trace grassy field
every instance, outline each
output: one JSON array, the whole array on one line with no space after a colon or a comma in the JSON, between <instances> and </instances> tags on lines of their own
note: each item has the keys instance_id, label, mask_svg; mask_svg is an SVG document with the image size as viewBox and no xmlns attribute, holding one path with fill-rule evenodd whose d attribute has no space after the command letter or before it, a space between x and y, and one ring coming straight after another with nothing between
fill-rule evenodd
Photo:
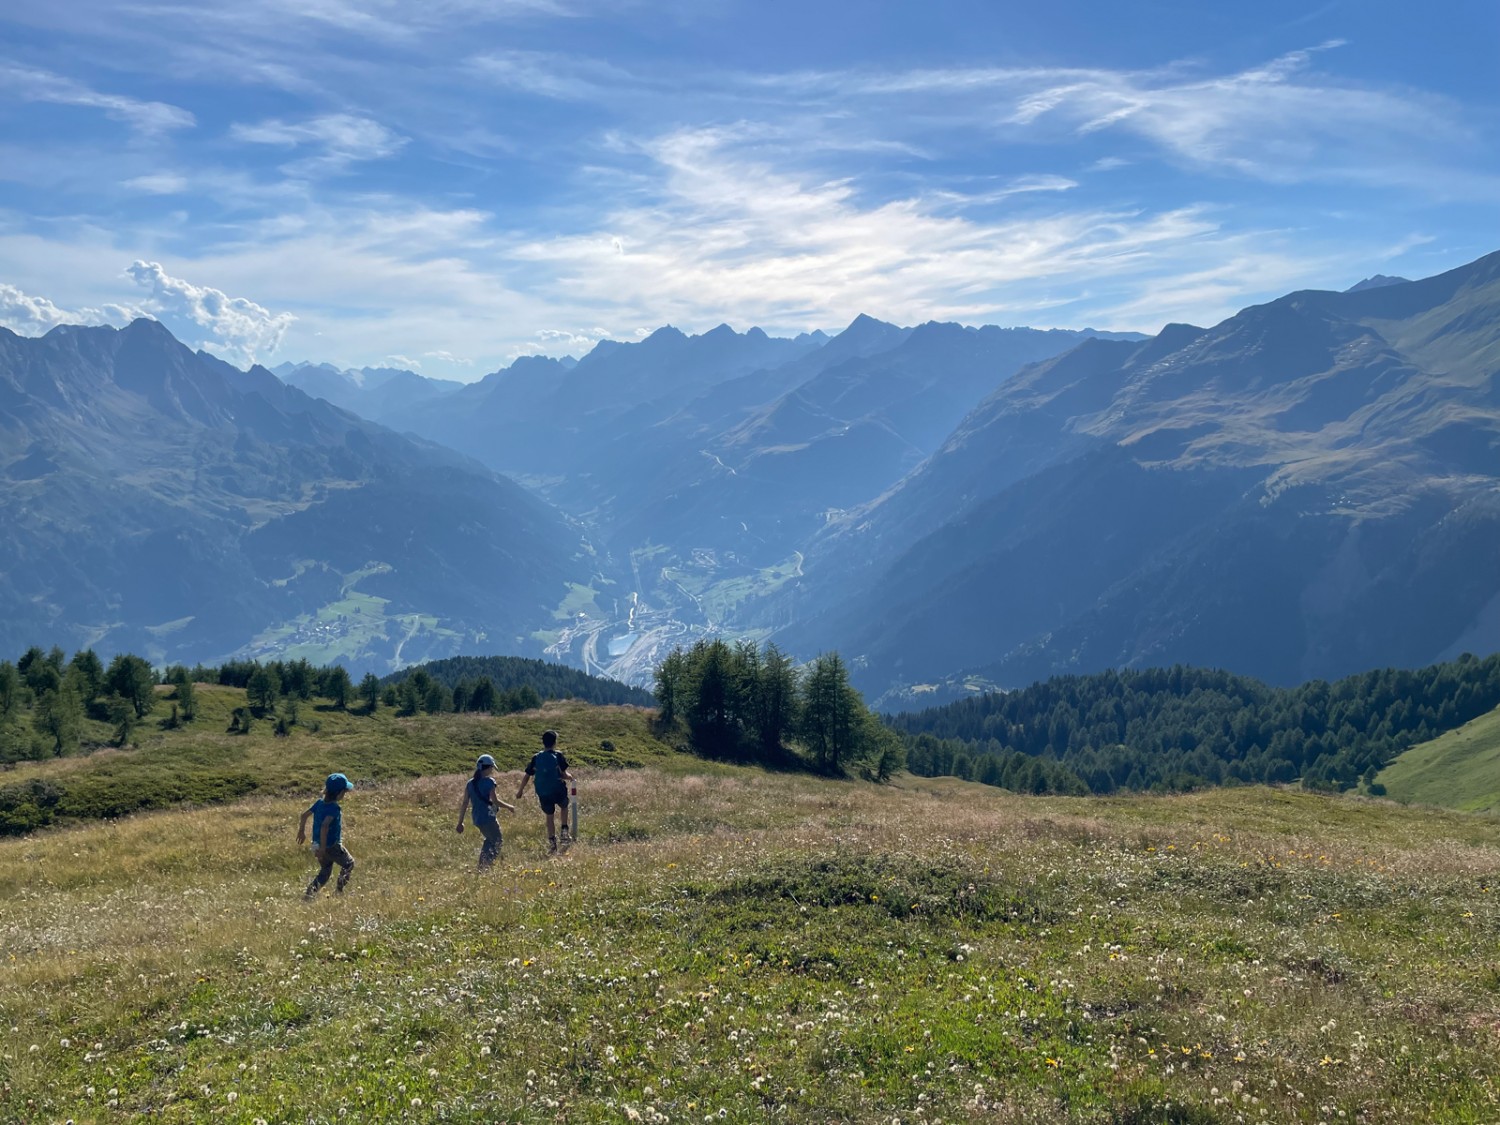
<instances>
[{"instance_id":1,"label":"grassy field","mask_svg":"<svg viewBox=\"0 0 1500 1125\"><path fill-rule=\"evenodd\" d=\"M287 737L277 737L273 719L256 720L249 735L228 733L231 711L246 702L244 690L198 685L198 719L175 729L162 729L170 707L169 688L160 688L155 712L138 728L132 750L104 749L82 755L24 763L0 772L0 809L5 806L5 793L41 780L59 794L55 812L63 819L120 815L142 809L235 798L251 794L314 790L329 772L341 769L358 783L447 773L470 768L478 754L489 752L505 767L522 765L539 746L541 731L554 726L561 734L566 752L598 767L667 764L677 756L651 733L647 712L634 708L603 708L559 701L539 710L495 718L473 714L423 715L402 719L384 705L371 717L362 710L337 711L327 704L304 703ZM103 740L111 733L107 724L89 722L86 737Z\"/></svg>"},{"instance_id":2,"label":"grassy field","mask_svg":"<svg viewBox=\"0 0 1500 1125\"><path fill-rule=\"evenodd\" d=\"M778 564L758 570L724 576L725 571L738 568L722 568L716 563L692 563L661 569L662 578L693 598L707 621L711 623L719 623L742 602L752 598L768 596L800 574L803 557L800 552L794 552L792 556Z\"/></svg>"},{"instance_id":3,"label":"grassy field","mask_svg":"<svg viewBox=\"0 0 1500 1125\"><path fill-rule=\"evenodd\" d=\"M1401 801L1453 807L1469 811L1492 811L1500 807L1500 709L1481 717L1432 741L1413 747L1400 755L1377 778L1391 798Z\"/></svg>"},{"instance_id":4,"label":"grassy field","mask_svg":"<svg viewBox=\"0 0 1500 1125\"><path fill-rule=\"evenodd\" d=\"M505 817L506 851L491 875L473 873L477 837L453 832L462 775L365 781L346 801L346 840L359 862L348 894L300 901L312 864L292 838L307 796L255 796L214 808L161 812L0 843L0 1121L327 1122L1209 1122L1492 1122L1500 1118L1499 822L1483 817L1268 789L1221 790L1171 798L1031 799L947 779L884 787L722 767L660 754L641 769L582 768L583 842L548 858L534 802ZM510 745L498 722L474 728L472 750ZM586 715L553 711L546 722L590 733ZM286 779L351 759L355 741ZM518 739L543 719L518 716Z\"/></svg>"}]
</instances>

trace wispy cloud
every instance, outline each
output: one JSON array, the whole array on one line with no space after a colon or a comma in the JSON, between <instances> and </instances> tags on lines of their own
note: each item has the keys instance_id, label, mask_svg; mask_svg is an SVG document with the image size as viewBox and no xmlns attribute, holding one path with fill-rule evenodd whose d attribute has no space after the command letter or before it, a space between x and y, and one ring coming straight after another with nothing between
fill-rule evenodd
<instances>
[{"instance_id":1,"label":"wispy cloud","mask_svg":"<svg viewBox=\"0 0 1500 1125\"><path fill-rule=\"evenodd\" d=\"M741 319L781 325L837 323L860 311L901 319L980 318L1031 305L1038 283L1106 277L1163 266L1217 235L1217 223L1191 207L1156 213L1103 209L1024 213L981 220L964 214L963 200L951 192L866 203L845 180L819 180L746 158L736 149L743 132L732 128L676 131L644 146L662 174L658 192L644 205L616 210L594 231L518 244L511 254L539 266L573 297L616 309L627 322L652 317L696 324L730 309ZM1015 195L1064 190L1068 182L1050 179L1013 185ZM990 204L1008 193L991 193L981 200Z\"/></svg>"},{"instance_id":2,"label":"wispy cloud","mask_svg":"<svg viewBox=\"0 0 1500 1125\"><path fill-rule=\"evenodd\" d=\"M192 127L196 122L194 115L182 108L162 102L141 100L123 95L100 92L76 80L47 71L0 61L0 88L23 101L94 108L142 133L153 134Z\"/></svg>"},{"instance_id":3,"label":"wispy cloud","mask_svg":"<svg viewBox=\"0 0 1500 1125\"><path fill-rule=\"evenodd\" d=\"M288 175L303 176L342 172L356 162L383 159L394 155L407 143L405 139L371 118L347 114L332 114L312 118L302 122L289 122L273 119L254 124L235 124L230 131L231 138L240 142L296 148L310 146L320 151L282 166Z\"/></svg>"},{"instance_id":4,"label":"wispy cloud","mask_svg":"<svg viewBox=\"0 0 1500 1125\"><path fill-rule=\"evenodd\" d=\"M489 84L537 96L565 100L593 100L617 94L622 88L639 85L638 81L627 71L596 59L555 52L509 50L474 56L464 65Z\"/></svg>"},{"instance_id":5,"label":"wispy cloud","mask_svg":"<svg viewBox=\"0 0 1500 1125\"><path fill-rule=\"evenodd\" d=\"M143 288L149 291L151 306L157 311L181 316L210 331L214 338L204 347L236 360L254 362L263 353L274 353L295 317L288 313L273 313L249 299L232 297L217 289L198 285L169 275L159 263L136 260L126 272Z\"/></svg>"},{"instance_id":6,"label":"wispy cloud","mask_svg":"<svg viewBox=\"0 0 1500 1125\"><path fill-rule=\"evenodd\" d=\"M1089 68L956 68L895 71L837 71L755 76L750 82L794 100L882 106L897 129L903 117L954 128L981 129L989 136L1061 144L1089 134L1124 133L1146 141L1175 161L1276 182L1341 179L1362 181L1418 166L1417 173L1448 161L1454 146L1476 140L1458 107L1442 97L1413 90L1338 80L1315 70L1316 54L1342 46L1335 40L1235 72L1211 75L1186 64L1148 70ZM1117 158L1096 168L1119 166Z\"/></svg>"},{"instance_id":7,"label":"wispy cloud","mask_svg":"<svg viewBox=\"0 0 1500 1125\"><path fill-rule=\"evenodd\" d=\"M1493 207L1482 131L1454 101L1376 78L1339 78L1348 52L1296 51L1248 68L1198 61L1139 70L1096 66L900 68L893 66L758 74L687 49L669 54L577 16L638 1L248 0L230 6L131 0L138 19L111 31L104 0L81 0L26 19L68 29L96 61L121 42L107 73L80 63L76 79L0 62L0 112L29 98L93 106L132 126L86 150L18 128L1 147L0 277L83 309L114 299L120 261L165 262L225 308L246 292L238 326L147 273L142 284L241 358L274 347L348 367L406 355L448 372L522 353L581 354L603 336L629 338L667 321L697 331L726 320L784 331L835 327L861 311L908 323L922 318L1148 329L1166 319L1208 320L1283 289L1359 277L1409 230L1438 230L1450 246L1453 224L1430 222L1436 202L1454 194ZM165 103L98 93L104 87L183 100L216 127L183 132L192 114ZM224 105L269 107L220 129Z\"/></svg>"},{"instance_id":8,"label":"wispy cloud","mask_svg":"<svg viewBox=\"0 0 1500 1125\"><path fill-rule=\"evenodd\" d=\"M1452 145L1472 139L1455 108L1432 96L1332 82L1312 72L1313 51L1297 51L1239 73L1201 78L1165 74L1095 71L1070 74L1022 97L1007 121L1038 128L1058 124L1081 133L1120 130L1146 139L1180 160L1271 180L1365 179L1373 175L1388 177L1402 154L1428 163Z\"/></svg>"},{"instance_id":9,"label":"wispy cloud","mask_svg":"<svg viewBox=\"0 0 1500 1125\"><path fill-rule=\"evenodd\" d=\"M150 195L168 195L184 193L189 185L189 180L181 174L160 172L133 177L124 181L125 187Z\"/></svg>"}]
</instances>

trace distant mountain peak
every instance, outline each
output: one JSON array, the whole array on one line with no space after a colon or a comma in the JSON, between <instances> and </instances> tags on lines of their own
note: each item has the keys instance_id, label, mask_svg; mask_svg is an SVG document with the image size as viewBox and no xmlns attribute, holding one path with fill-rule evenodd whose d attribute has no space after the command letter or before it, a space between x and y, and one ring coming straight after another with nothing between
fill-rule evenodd
<instances>
[{"instance_id":1,"label":"distant mountain peak","mask_svg":"<svg viewBox=\"0 0 1500 1125\"><path fill-rule=\"evenodd\" d=\"M1394 285L1409 283L1409 279L1397 276L1378 274L1366 278L1349 287L1345 292L1355 292Z\"/></svg>"},{"instance_id":2,"label":"distant mountain peak","mask_svg":"<svg viewBox=\"0 0 1500 1125\"><path fill-rule=\"evenodd\" d=\"M682 331L671 325L664 325L651 333L646 338L645 342L662 342L682 340L686 338Z\"/></svg>"},{"instance_id":3,"label":"distant mountain peak","mask_svg":"<svg viewBox=\"0 0 1500 1125\"><path fill-rule=\"evenodd\" d=\"M176 339L163 323L153 318L143 316L137 318L124 328L120 330L122 333L143 338L168 339L177 344Z\"/></svg>"}]
</instances>

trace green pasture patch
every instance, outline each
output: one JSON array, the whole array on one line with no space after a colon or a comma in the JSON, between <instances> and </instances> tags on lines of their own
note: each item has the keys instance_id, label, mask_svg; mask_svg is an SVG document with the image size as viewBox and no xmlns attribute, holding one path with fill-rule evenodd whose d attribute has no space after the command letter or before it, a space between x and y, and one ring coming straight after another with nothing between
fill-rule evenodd
<instances>
[{"instance_id":1,"label":"green pasture patch","mask_svg":"<svg viewBox=\"0 0 1500 1125\"><path fill-rule=\"evenodd\" d=\"M581 614L594 617L600 612L596 603L597 592L593 587L570 582L567 586L567 592L553 613L554 619L571 622Z\"/></svg>"},{"instance_id":2,"label":"green pasture patch","mask_svg":"<svg viewBox=\"0 0 1500 1125\"><path fill-rule=\"evenodd\" d=\"M1391 799L1403 802L1436 805L1472 812L1492 812L1500 808L1500 710L1495 710L1431 741L1412 747L1396 757L1376 778Z\"/></svg>"}]
</instances>

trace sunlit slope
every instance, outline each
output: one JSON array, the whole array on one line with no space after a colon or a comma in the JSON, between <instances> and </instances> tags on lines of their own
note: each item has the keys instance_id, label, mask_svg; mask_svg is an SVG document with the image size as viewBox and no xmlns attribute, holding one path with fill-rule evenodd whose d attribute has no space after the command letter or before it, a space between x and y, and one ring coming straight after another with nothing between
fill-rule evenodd
<instances>
[{"instance_id":1,"label":"sunlit slope","mask_svg":"<svg viewBox=\"0 0 1500 1125\"><path fill-rule=\"evenodd\" d=\"M452 830L462 775L365 785L347 799L344 830L358 864L347 896L299 901L312 865L292 839L302 797L255 797L217 808L163 812L0 843L0 1120L9 1121L446 1122L891 1122L1490 1121L1500 1116L1494 1004L1500 822L1460 814L1246 787L1171 798L1035 800L951 781L884 787L724 768L708 775L583 768L583 843L549 860L534 802L504 819L505 853L490 877L472 874L478 839Z\"/></svg>"},{"instance_id":2,"label":"sunlit slope","mask_svg":"<svg viewBox=\"0 0 1500 1125\"><path fill-rule=\"evenodd\" d=\"M539 747L543 730L558 729L565 752L580 761L602 766L661 765L670 770L678 754L651 731L650 712L637 707L595 707L571 701L548 702L542 708L494 718L477 714L443 714L400 717L386 705L368 716L362 704L342 712L323 701L303 703L286 736L277 736L275 716L253 720L250 734L230 733L232 712L247 701L244 690L200 684L196 690L199 717L193 722L166 730L170 690L161 687L155 711L136 729L134 748L22 763L0 774L0 836L57 820L100 818L188 803L216 802L254 794L314 791L328 773L339 769L359 783L470 770L478 754L490 753L505 769L522 765ZM106 724L90 724L91 734L107 736ZM284 700L279 713L284 719L290 712Z\"/></svg>"},{"instance_id":3,"label":"sunlit slope","mask_svg":"<svg viewBox=\"0 0 1500 1125\"><path fill-rule=\"evenodd\" d=\"M1496 710L1434 740L1414 747L1401 754L1378 775L1377 781L1386 786L1388 796L1398 800L1449 807L1469 811L1489 811L1500 807L1500 710Z\"/></svg>"}]
</instances>

